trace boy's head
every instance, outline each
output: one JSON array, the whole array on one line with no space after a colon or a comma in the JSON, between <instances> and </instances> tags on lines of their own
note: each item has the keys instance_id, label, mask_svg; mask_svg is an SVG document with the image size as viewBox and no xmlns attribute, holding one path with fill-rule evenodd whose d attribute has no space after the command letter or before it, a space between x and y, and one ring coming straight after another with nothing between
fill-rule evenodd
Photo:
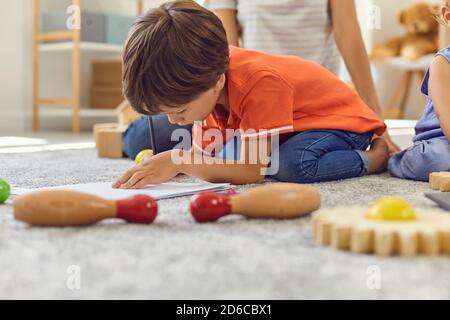
<instances>
[{"instance_id":1,"label":"boy's head","mask_svg":"<svg viewBox=\"0 0 450 320\"><path fill-rule=\"evenodd\" d=\"M204 119L214 108L225 83L225 74L228 68L229 52L225 31L220 20L215 14L192 1L186 0L167 2L156 9L152 9L143 16L138 18L131 30L124 48L123 59L123 77L124 95L132 106L137 112L150 115L162 112L166 113L172 123L185 124Z\"/></svg>"}]
</instances>

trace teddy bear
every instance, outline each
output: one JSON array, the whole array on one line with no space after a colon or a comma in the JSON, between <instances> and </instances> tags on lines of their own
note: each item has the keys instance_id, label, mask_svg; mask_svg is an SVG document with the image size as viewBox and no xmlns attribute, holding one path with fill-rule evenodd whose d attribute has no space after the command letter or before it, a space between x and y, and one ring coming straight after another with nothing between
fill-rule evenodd
<instances>
[{"instance_id":1,"label":"teddy bear","mask_svg":"<svg viewBox=\"0 0 450 320\"><path fill-rule=\"evenodd\" d=\"M439 23L436 17L437 7L424 3L418 3L401 12L399 18L400 22L406 30L407 34L404 36L395 38L383 44L379 44L375 46L370 56L372 60L392 57L402 57L410 61L414 61L428 54L435 53L438 49L439 35Z\"/></svg>"}]
</instances>

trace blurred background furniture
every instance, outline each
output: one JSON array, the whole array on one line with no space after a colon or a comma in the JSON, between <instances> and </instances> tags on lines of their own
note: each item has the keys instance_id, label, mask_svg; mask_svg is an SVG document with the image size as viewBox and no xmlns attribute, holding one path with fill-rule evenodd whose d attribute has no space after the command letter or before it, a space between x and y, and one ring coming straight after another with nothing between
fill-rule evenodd
<instances>
[{"instance_id":1,"label":"blurred background furniture","mask_svg":"<svg viewBox=\"0 0 450 320\"><path fill-rule=\"evenodd\" d=\"M87 14L83 17L82 0L71 0L71 5L64 16L63 22L71 16L79 20L79 28L66 28L62 30L45 31L53 28L47 19L43 24L44 18L50 19L54 26L62 14L54 13L41 14L41 0L33 0L33 23L32 68L33 72L32 81L33 92L32 126L33 131L39 130L40 124L40 107L70 108L72 113L72 130L75 134L80 132L80 115L83 114L87 116L103 114L111 116L115 115L115 110L91 110L87 108L81 108L81 88L80 84L81 78L80 72L81 52L96 52L102 54L113 54L120 55L123 46L118 40L125 32L121 26L124 22L125 17L111 17L98 14ZM49 52L71 52L71 73L72 88L71 97L41 97L40 92L40 74L47 74L47 70L40 69L41 54ZM118 101L118 87L98 87L94 81L94 86L91 90L91 102L95 108L103 108L111 104L111 100ZM136 11L139 16L143 11L143 0L134 0L136 4ZM95 26L99 27L104 32L93 32ZM92 40L103 38L104 42L92 42ZM113 96L109 102L102 99ZM83 32L84 28L90 28L89 32ZM100 27L101 22L106 24Z\"/></svg>"},{"instance_id":2,"label":"blurred background furniture","mask_svg":"<svg viewBox=\"0 0 450 320\"><path fill-rule=\"evenodd\" d=\"M390 58L381 62L401 71L402 73L400 80L395 87L394 91L389 99L387 107L384 112L384 118L389 119L404 119L405 115L405 110L409 96L411 91L412 83L415 77L421 87L421 85L427 69L434 58L434 54L423 57L417 61L413 62L409 62L402 58ZM422 105L425 105L425 97L423 97Z\"/></svg>"}]
</instances>

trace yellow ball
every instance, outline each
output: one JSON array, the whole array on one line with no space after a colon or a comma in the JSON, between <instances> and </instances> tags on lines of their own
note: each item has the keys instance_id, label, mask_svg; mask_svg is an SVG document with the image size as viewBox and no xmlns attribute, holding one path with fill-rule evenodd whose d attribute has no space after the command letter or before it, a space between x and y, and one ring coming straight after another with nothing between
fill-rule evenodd
<instances>
[{"instance_id":1,"label":"yellow ball","mask_svg":"<svg viewBox=\"0 0 450 320\"><path fill-rule=\"evenodd\" d=\"M147 155L153 155L153 151L148 149L147 149L145 150L144 150L138 153L138 154L135 159L135 163L136 165L140 164L143 158Z\"/></svg>"},{"instance_id":2,"label":"yellow ball","mask_svg":"<svg viewBox=\"0 0 450 320\"><path fill-rule=\"evenodd\" d=\"M396 197L388 196L378 200L371 206L366 214L366 218L374 220L397 221L411 221L416 219L416 215L414 210L412 206L406 201L400 197Z\"/></svg>"}]
</instances>

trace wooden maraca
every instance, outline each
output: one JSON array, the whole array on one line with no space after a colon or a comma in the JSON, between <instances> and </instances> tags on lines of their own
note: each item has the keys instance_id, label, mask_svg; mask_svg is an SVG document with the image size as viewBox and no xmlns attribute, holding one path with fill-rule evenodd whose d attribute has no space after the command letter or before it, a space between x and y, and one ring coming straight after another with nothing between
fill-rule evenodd
<instances>
[{"instance_id":1,"label":"wooden maraca","mask_svg":"<svg viewBox=\"0 0 450 320\"><path fill-rule=\"evenodd\" d=\"M132 223L149 224L153 222L156 217L158 208L157 203L153 198L145 195L138 195L122 200L117 201L107 200L93 195L71 191L56 190L54 191L42 191L29 193L18 197L13 201L14 215L15 219L24 222L34 225L49 226L75 226L93 224L103 219L116 218L122 219Z\"/></svg>"},{"instance_id":2,"label":"wooden maraca","mask_svg":"<svg viewBox=\"0 0 450 320\"><path fill-rule=\"evenodd\" d=\"M210 222L218 220L221 217L231 214L238 214L253 218L282 219L288 219L306 215L311 213L320 207L320 194L315 188L298 184L284 183L278 183L269 185L257 187L237 195L227 195L208 192L200 193L194 196L190 203L190 211L195 220L199 222Z\"/></svg>"}]
</instances>

